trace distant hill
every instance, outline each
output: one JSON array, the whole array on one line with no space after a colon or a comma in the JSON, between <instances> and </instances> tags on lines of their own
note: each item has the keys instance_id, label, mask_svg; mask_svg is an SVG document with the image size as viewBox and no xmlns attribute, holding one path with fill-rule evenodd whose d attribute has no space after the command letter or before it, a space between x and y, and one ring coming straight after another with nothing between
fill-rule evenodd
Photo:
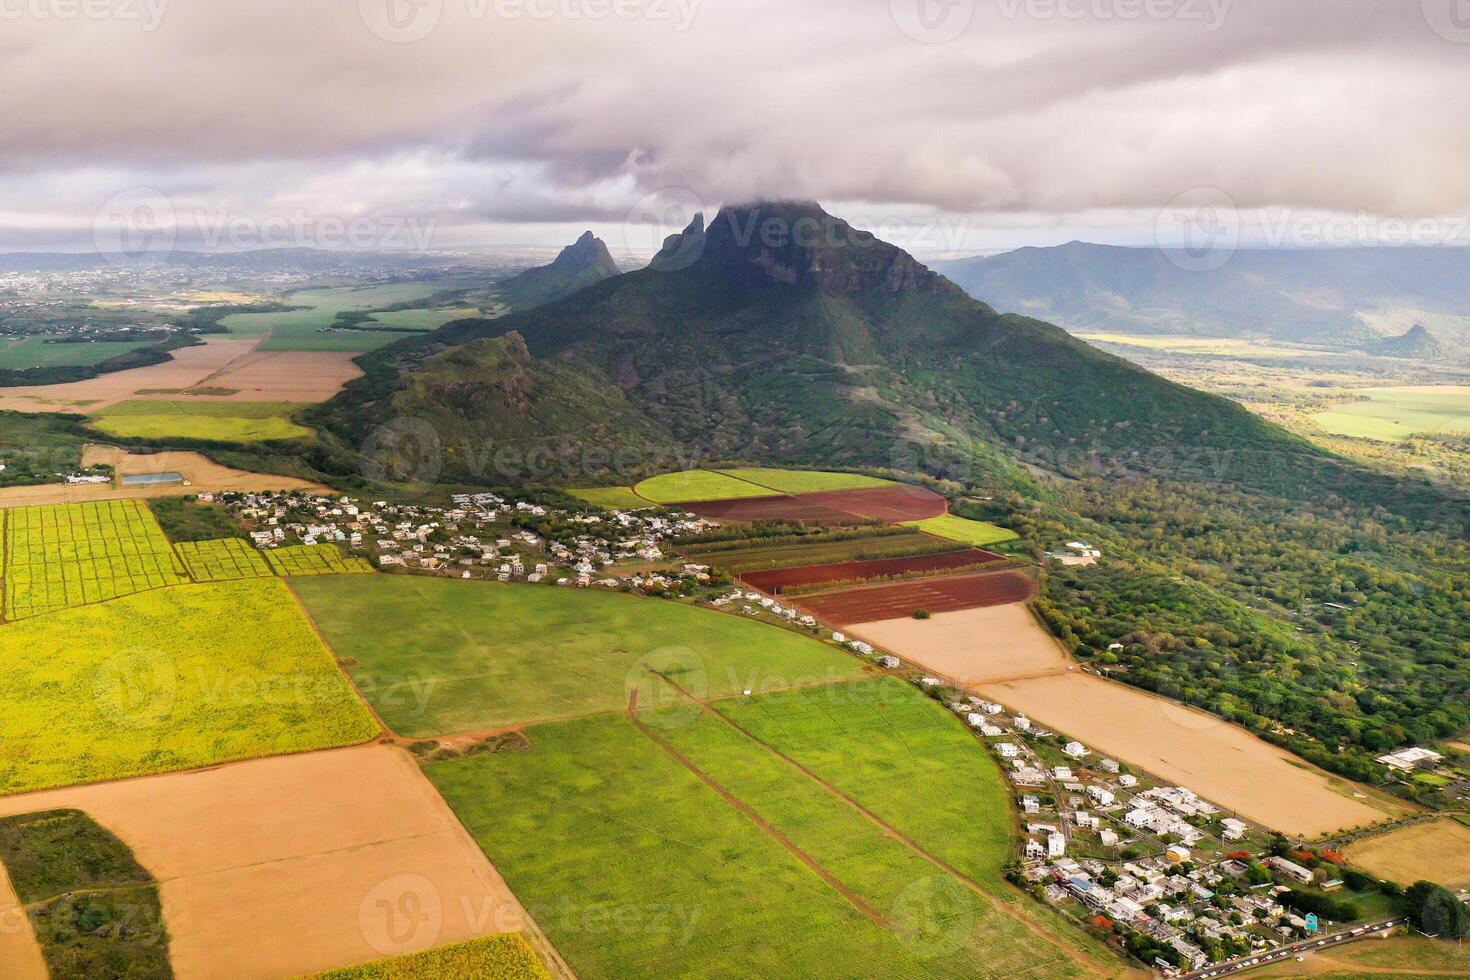
<instances>
[{"instance_id":1,"label":"distant hill","mask_svg":"<svg viewBox=\"0 0 1470 980\"><path fill-rule=\"evenodd\" d=\"M1425 319L1424 312L1445 316L1447 326L1438 329L1459 353L1470 351L1470 248L1378 248L1287 250L1238 250L1221 269L1202 273L1179 267L1164 250L1105 246L1075 242L1055 248L1027 248L998 255L938 263L935 267L974 296L1002 310L1045 318L1074 331L1268 338L1352 348L1368 345Z\"/></svg>"},{"instance_id":2,"label":"distant hill","mask_svg":"<svg viewBox=\"0 0 1470 980\"><path fill-rule=\"evenodd\" d=\"M608 278L619 275L620 271L603 241L587 231L576 242L563 249L551 264L527 270L495 286L498 298L513 310L522 311L563 297Z\"/></svg>"},{"instance_id":3,"label":"distant hill","mask_svg":"<svg viewBox=\"0 0 1470 980\"><path fill-rule=\"evenodd\" d=\"M1450 356L1447 350L1423 324L1417 324L1402 335L1383 339L1371 345L1370 352L1383 356L1409 358L1423 360L1439 360Z\"/></svg>"},{"instance_id":4,"label":"distant hill","mask_svg":"<svg viewBox=\"0 0 1470 980\"><path fill-rule=\"evenodd\" d=\"M630 410L611 415L610 427L650 425L692 454L796 463L962 470L965 478L980 478L1017 460L1062 474L1104 464L1121 472L1181 466L1180 458L1226 460L1231 471L1207 475L1300 487L1327 454L1229 401L1168 382L1037 320L995 312L908 255L806 202L780 202L726 208L705 228L702 218L671 239L650 268L602 280L560 300L494 320L463 320L423 338L411 338L360 359L368 374L322 410L322 424L356 446L374 426L411 408L396 392L410 386L413 411L435 417L450 404L443 379L462 369L454 359L433 359L456 346L516 332L534 363L591 370L624 393ZM522 437L556 439L567 434L559 412L523 412ZM487 402L482 420L472 399L458 405L451 438L462 428L491 431L499 403ZM770 240L761 228L806 228L809 233Z\"/></svg>"}]
</instances>

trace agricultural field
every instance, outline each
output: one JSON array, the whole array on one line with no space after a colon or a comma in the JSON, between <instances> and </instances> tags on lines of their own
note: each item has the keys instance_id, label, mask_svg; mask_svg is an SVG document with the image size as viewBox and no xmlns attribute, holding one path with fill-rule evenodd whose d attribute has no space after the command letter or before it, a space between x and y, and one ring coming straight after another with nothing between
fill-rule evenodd
<instances>
[{"instance_id":1,"label":"agricultural field","mask_svg":"<svg viewBox=\"0 0 1470 980\"><path fill-rule=\"evenodd\" d=\"M1309 417L1323 430L1331 434L1385 441L1400 441L1413 436L1458 433L1470 433L1470 386L1412 386L1365 389L1355 392L1368 400L1333 407L1329 410L1313 414Z\"/></svg>"},{"instance_id":2,"label":"agricultural field","mask_svg":"<svg viewBox=\"0 0 1470 980\"><path fill-rule=\"evenodd\" d=\"M690 558L734 574L753 571L850 561L933 554L963 550L963 545L936 539L912 530L889 532L885 529L884 533L870 534L851 533L826 539L819 535L809 539L782 539L765 545L758 537L746 543L721 542L687 547L683 552Z\"/></svg>"},{"instance_id":3,"label":"agricultural field","mask_svg":"<svg viewBox=\"0 0 1470 980\"><path fill-rule=\"evenodd\" d=\"M303 980L439 980L443 978L473 978L477 980L551 980L550 975L525 937L517 933L506 933L351 967L316 974Z\"/></svg>"},{"instance_id":4,"label":"agricultural field","mask_svg":"<svg viewBox=\"0 0 1470 980\"><path fill-rule=\"evenodd\" d=\"M798 604L805 610L823 621L846 626L910 617L920 611L937 614L1019 602L1030 598L1034 591L1034 582L1022 572L993 572L847 589L799 598Z\"/></svg>"},{"instance_id":5,"label":"agricultural field","mask_svg":"<svg viewBox=\"0 0 1470 980\"><path fill-rule=\"evenodd\" d=\"M481 311L475 307L460 307L444 309L419 309L378 312L361 326L378 327L400 331L430 332L437 329L452 321L481 316Z\"/></svg>"},{"instance_id":6,"label":"agricultural field","mask_svg":"<svg viewBox=\"0 0 1470 980\"><path fill-rule=\"evenodd\" d=\"M425 770L528 907L549 910L537 919L580 977L642 976L846 977L871 975L875 962L895 976L1097 976L1109 969L1030 931L983 890L938 866L862 814L826 785L706 711L676 709L641 712L637 723L619 715L533 728L529 751L477 755L428 765ZM968 745L992 794L942 807L960 818L968 852L982 851L996 874L1008 851L1011 817L1001 777L979 746L932 703L924 707L958 745ZM815 695L806 705L783 711L789 727L833 728L826 711L841 709L864 734L897 734L876 719L888 708L857 690ZM594 933L579 923L617 907L641 910L638 927ZM897 783L915 777L916 754L905 754ZM549 834L566 843L553 855L537 844L536 837ZM950 779L949 789L977 787ZM993 824L974 815L993 811ZM919 734L921 749L936 744Z\"/></svg>"},{"instance_id":7,"label":"agricultural field","mask_svg":"<svg viewBox=\"0 0 1470 980\"><path fill-rule=\"evenodd\" d=\"M258 550L246 541L238 538L178 543L175 547L190 574L196 582L208 582L269 577L274 573Z\"/></svg>"},{"instance_id":8,"label":"agricultural field","mask_svg":"<svg viewBox=\"0 0 1470 980\"><path fill-rule=\"evenodd\" d=\"M94 365L132 351L156 345L157 341L114 342L110 341L72 343L47 343L53 337L37 336L22 338L0 338L0 370L25 370L33 368L85 366Z\"/></svg>"},{"instance_id":9,"label":"agricultural field","mask_svg":"<svg viewBox=\"0 0 1470 980\"><path fill-rule=\"evenodd\" d=\"M812 502L810 495L803 497L781 495L774 496L683 502L679 504L680 509L720 522L748 523L763 521L779 521L817 525L852 525L860 522L855 515L823 504Z\"/></svg>"},{"instance_id":10,"label":"agricultural field","mask_svg":"<svg viewBox=\"0 0 1470 980\"><path fill-rule=\"evenodd\" d=\"M1470 826L1451 820L1414 825L1383 835L1359 840L1349 845L1343 852L1354 864L1376 876L1408 886L1420 880L1428 880L1454 888L1470 887Z\"/></svg>"},{"instance_id":11,"label":"agricultural field","mask_svg":"<svg viewBox=\"0 0 1470 980\"><path fill-rule=\"evenodd\" d=\"M419 738L496 730L552 719L624 710L632 689L647 683L640 664L649 664L682 678L685 685L717 695L855 676L862 664L832 646L780 628L731 615L670 602L615 593L449 579L380 575L354 579L332 578L294 580L291 585L368 700L393 732Z\"/></svg>"},{"instance_id":12,"label":"agricultural field","mask_svg":"<svg viewBox=\"0 0 1470 980\"><path fill-rule=\"evenodd\" d=\"M1026 603L1014 603L934 614L928 621L907 617L863 624L855 631L863 639L884 649L904 650L920 658L914 662L966 688L990 681L1038 674L1064 672L1073 664L1050 634L1038 629L1034 615Z\"/></svg>"},{"instance_id":13,"label":"agricultural field","mask_svg":"<svg viewBox=\"0 0 1470 980\"><path fill-rule=\"evenodd\" d=\"M19 903L27 908L35 939L24 929L24 940L37 942L46 968L35 974L34 957L0 964L9 979L48 975L55 980L83 980L102 976L164 978L172 976L168 953L168 934L161 910L157 884L124 843L83 812L61 809L0 818L0 864L6 869ZM7 920L5 932L16 928Z\"/></svg>"},{"instance_id":14,"label":"agricultural field","mask_svg":"<svg viewBox=\"0 0 1470 980\"><path fill-rule=\"evenodd\" d=\"M714 471L692 470L661 475L642 481L633 488L637 495L652 503L666 504L780 496L776 491Z\"/></svg>"},{"instance_id":15,"label":"agricultural field","mask_svg":"<svg viewBox=\"0 0 1470 980\"><path fill-rule=\"evenodd\" d=\"M749 468L720 469L719 473L785 494L795 495L815 492L891 486L895 484L891 481L857 474L819 471L790 470L757 467Z\"/></svg>"},{"instance_id":16,"label":"agricultural field","mask_svg":"<svg viewBox=\"0 0 1470 980\"><path fill-rule=\"evenodd\" d=\"M4 572L5 618L15 620L189 581L171 546L145 505L137 501L103 502L9 509L0 513L4 528L5 559Z\"/></svg>"},{"instance_id":17,"label":"agricultural field","mask_svg":"<svg viewBox=\"0 0 1470 980\"><path fill-rule=\"evenodd\" d=\"M331 544L319 544L282 547L264 552L271 569L277 574L284 576L327 576L370 573L374 570L365 559L343 555L340 548Z\"/></svg>"},{"instance_id":18,"label":"agricultural field","mask_svg":"<svg viewBox=\"0 0 1470 980\"><path fill-rule=\"evenodd\" d=\"M1470 948L1463 944L1407 935L1346 945L1315 953L1304 963L1287 962L1265 968L1256 975L1265 978L1309 976L1317 980L1431 980L1436 977L1470 976Z\"/></svg>"},{"instance_id":19,"label":"agricultural field","mask_svg":"<svg viewBox=\"0 0 1470 980\"><path fill-rule=\"evenodd\" d=\"M606 509L626 509L631 510L652 507L649 501L635 494L631 489L624 487L603 487L601 488L589 488L567 489L567 494L594 506Z\"/></svg>"},{"instance_id":20,"label":"agricultural field","mask_svg":"<svg viewBox=\"0 0 1470 980\"><path fill-rule=\"evenodd\" d=\"M427 283L399 283L375 286L308 289L282 297L281 303L306 308L287 312L233 314L224 318L220 324L239 338L263 339L262 351L340 351L363 352L392 342L400 336L394 333L356 330L327 330L335 322L338 313L371 311L398 304L425 300L442 287Z\"/></svg>"},{"instance_id":21,"label":"agricultural field","mask_svg":"<svg viewBox=\"0 0 1470 980\"><path fill-rule=\"evenodd\" d=\"M940 517L910 523L906 525L937 537L975 547L984 547L1017 539L1018 535L1014 531L983 522L947 514Z\"/></svg>"},{"instance_id":22,"label":"agricultural field","mask_svg":"<svg viewBox=\"0 0 1470 980\"><path fill-rule=\"evenodd\" d=\"M6 660L6 682L0 694L0 795L216 764L226 761L360 743L380 731L281 582L273 579L180 586L53 613L0 627L0 648L27 654Z\"/></svg>"},{"instance_id":23,"label":"agricultural field","mask_svg":"<svg viewBox=\"0 0 1470 980\"><path fill-rule=\"evenodd\" d=\"M156 440L180 439L235 443L246 443L289 440L309 437L312 430L290 421L290 416L305 406L299 404L270 402L128 400L105 408L91 416L91 427L108 435L123 439L132 438Z\"/></svg>"},{"instance_id":24,"label":"agricultural field","mask_svg":"<svg viewBox=\"0 0 1470 980\"><path fill-rule=\"evenodd\" d=\"M0 798L0 816L63 808L85 811L131 846L138 860L157 880L176 975L194 980L275 980L365 963L501 933L534 933L534 924L407 752L391 745L371 744L352 748L255 760L201 770ZM424 915L418 924L392 915L401 911ZM0 928L0 955L11 934Z\"/></svg>"},{"instance_id":25,"label":"agricultural field","mask_svg":"<svg viewBox=\"0 0 1470 980\"><path fill-rule=\"evenodd\" d=\"M800 499L806 503L829 507L859 517L894 523L908 523L942 516L948 512L948 501L941 495L925 488L908 485L895 485L887 487L867 488L821 492L803 495Z\"/></svg>"},{"instance_id":26,"label":"agricultural field","mask_svg":"<svg viewBox=\"0 0 1470 980\"><path fill-rule=\"evenodd\" d=\"M773 595L794 589L852 583L911 575L931 574L971 569L1000 560L1002 556L976 549L961 549L926 555L850 561L816 565L800 566L744 573L739 577L743 583Z\"/></svg>"},{"instance_id":27,"label":"agricultural field","mask_svg":"<svg viewBox=\"0 0 1470 980\"><path fill-rule=\"evenodd\" d=\"M1318 348L1281 344L1266 343L1230 338L1203 337L1191 335L1144 335L1101 333L1076 333L1078 337L1091 343L1112 346L1142 348L1150 351L1227 358L1273 358L1290 359L1334 356L1340 352Z\"/></svg>"}]
</instances>

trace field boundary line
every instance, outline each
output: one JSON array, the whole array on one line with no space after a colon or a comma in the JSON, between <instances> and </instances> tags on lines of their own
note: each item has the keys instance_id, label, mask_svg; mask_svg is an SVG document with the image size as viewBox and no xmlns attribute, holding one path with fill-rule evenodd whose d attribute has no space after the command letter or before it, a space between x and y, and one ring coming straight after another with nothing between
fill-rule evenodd
<instances>
[{"instance_id":1,"label":"field boundary line","mask_svg":"<svg viewBox=\"0 0 1470 980\"><path fill-rule=\"evenodd\" d=\"M694 762L637 718L636 696L630 702L627 717L632 725L675 761L686 769L729 804L816 874L858 911L880 927L891 932L896 930L886 918L824 866L732 792L698 767Z\"/></svg>"},{"instance_id":2,"label":"field boundary line","mask_svg":"<svg viewBox=\"0 0 1470 980\"><path fill-rule=\"evenodd\" d=\"M988 890L940 858L930 853L898 829L798 761L758 737L711 706L708 702L699 700L675 681L662 673L651 671L686 699L799 772L831 795L844 803L916 855L957 880L973 892L988 900L987 904L994 907L1062 953L1065 958L1095 974L1099 962L1084 956L1080 951L1069 949L1041 927L1019 912L1003 897Z\"/></svg>"},{"instance_id":3,"label":"field boundary line","mask_svg":"<svg viewBox=\"0 0 1470 980\"><path fill-rule=\"evenodd\" d=\"M384 722L374 707L368 701L342 664L341 658L326 638L297 593L290 586L286 576L273 576L273 581L279 581L293 602L335 668L379 727L379 734L368 740L375 742L386 736L394 738L399 737Z\"/></svg>"}]
</instances>

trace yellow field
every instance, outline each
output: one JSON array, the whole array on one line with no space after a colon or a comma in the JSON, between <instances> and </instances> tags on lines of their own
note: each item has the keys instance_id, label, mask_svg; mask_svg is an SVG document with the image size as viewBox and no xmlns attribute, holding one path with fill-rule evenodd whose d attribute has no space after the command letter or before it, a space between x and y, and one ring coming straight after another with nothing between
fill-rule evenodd
<instances>
[{"instance_id":1,"label":"yellow field","mask_svg":"<svg viewBox=\"0 0 1470 980\"><path fill-rule=\"evenodd\" d=\"M1350 844L1343 852L1353 863L1380 877L1407 885L1420 880L1428 880L1454 888L1470 886L1470 827L1451 820L1416 825Z\"/></svg>"},{"instance_id":2,"label":"yellow field","mask_svg":"<svg viewBox=\"0 0 1470 980\"><path fill-rule=\"evenodd\" d=\"M189 581L161 528L144 505L136 501L103 502L13 509L3 512L5 552L4 577L5 617L14 620Z\"/></svg>"},{"instance_id":3,"label":"yellow field","mask_svg":"<svg viewBox=\"0 0 1470 980\"><path fill-rule=\"evenodd\" d=\"M270 566L278 575L295 576L353 574L372 572L372 568L364 559L344 556L335 545L319 544L286 547L272 550L265 553Z\"/></svg>"},{"instance_id":4,"label":"yellow field","mask_svg":"<svg viewBox=\"0 0 1470 980\"><path fill-rule=\"evenodd\" d=\"M220 762L359 743L380 731L280 580L259 580L182 586L50 614L0 627L0 647L6 681L0 687L0 795L216 764Z\"/></svg>"},{"instance_id":5,"label":"yellow field","mask_svg":"<svg viewBox=\"0 0 1470 980\"><path fill-rule=\"evenodd\" d=\"M257 549L241 538L178 543L175 547L194 579L199 582L222 581L249 578L269 577L273 574L270 567Z\"/></svg>"},{"instance_id":6,"label":"yellow field","mask_svg":"<svg viewBox=\"0 0 1470 980\"><path fill-rule=\"evenodd\" d=\"M306 980L427 980L446 977L472 977L476 980L550 980L550 976L525 937L516 933L506 933L357 966L317 974Z\"/></svg>"}]
</instances>

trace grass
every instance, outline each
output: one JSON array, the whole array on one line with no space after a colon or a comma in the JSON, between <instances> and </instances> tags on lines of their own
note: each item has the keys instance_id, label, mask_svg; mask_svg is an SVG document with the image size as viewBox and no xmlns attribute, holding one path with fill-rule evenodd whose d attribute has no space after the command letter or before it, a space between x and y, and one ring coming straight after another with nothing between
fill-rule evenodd
<instances>
[{"instance_id":1,"label":"grass","mask_svg":"<svg viewBox=\"0 0 1470 980\"><path fill-rule=\"evenodd\" d=\"M786 494L796 494L889 486L894 485L892 481L857 474L845 473L764 468L719 469L720 473Z\"/></svg>"},{"instance_id":2,"label":"grass","mask_svg":"<svg viewBox=\"0 0 1470 980\"><path fill-rule=\"evenodd\" d=\"M176 549L192 577L198 582L208 582L269 577L274 573L258 550L246 541L236 538L218 540L178 543Z\"/></svg>"},{"instance_id":3,"label":"grass","mask_svg":"<svg viewBox=\"0 0 1470 980\"><path fill-rule=\"evenodd\" d=\"M765 750L710 718L696 714L682 727L656 722L652 728L725 790L723 795L620 715L533 728L529 751L477 755L428 765L425 771L577 973L587 979L641 976L826 978L884 974L904 977L998 975L1045 978L1079 975L1049 944L997 913L990 903L915 855L847 806ZM792 851L799 848L831 876L827 881ZM882 924L864 914L857 902L876 912ZM618 929L592 927L620 921Z\"/></svg>"},{"instance_id":4,"label":"grass","mask_svg":"<svg viewBox=\"0 0 1470 980\"><path fill-rule=\"evenodd\" d=\"M425 300L441 287L427 283L398 283L373 286L311 289L293 293L282 299L283 304L307 308L288 312L234 314L221 319L221 325L238 337L267 338L259 350L280 351L367 351L391 343L401 336L395 333L357 330L329 330L339 312L358 312L376 310L402 303Z\"/></svg>"},{"instance_id":5,"label":"grass","mask_svg":"<svg viewBox=\"0 0 1470 980\"><path fill-rule=\"evenodd\" d=\"M597 507L608 509L638 509L650 507L650 502L625 487L603 487L601 488L587 488L569 489L565 491L568 495Z\"/></svg>"},{"instance_id":6,"label":"grass","mask_svg":"<svg viewBox=\"0 0 1470 980\"><path fill-rule=\"evenodd\" d=\"M185 401L128 400L100 410L91 416L91 427L114 437L160 440L183 439L235 443L247 443L298 439L311 436L311 430L291 421L289 416L304 406L298 404L274 402Z\"/></svg>"},{"instance_id":7,"label":"grass","mask_svg":"<svg viewBox=\"0 0 1470 980\"><path fill-rule=\"evenodd\" d=\"M1385 441L1398 441L1417 435L1470 433L1470 387L1459 386L1437 391L1420 388L1394 388L1368 389L1358 392L1368 400L1344 405L1310 416L1319 427L1331 434Z\"/></svg>"},{"instance_id":8,"label":"grass","mask_svg":"<svg viewBox=\"0 0 1470 980\"><path fill-rule=\"evenodd\" d=\"M517 932L495 935L350 967L315 974L305 980L441 980L550 980L550 976L525 937Z\"/></svg>"},{"instance_id":9,"label":"grass","mask_svg":"<svg viewBox=\"0 0 1470 980\"><path fill-rule=\"evenodd\" d=\"M360 325L366 327L380 327L401 330L429 332L455 320L471 318L480 316L480 309L473 307L463 307L450 309L420 309L380 312L373 315L370 321Z\"/></svg>"},{"instance_id":10,"label":"grass","mask_svg":"<svg viewBox=\"0 0 1470 980\"><path fill-rule=\"evenodd\" d=\"M0 627L6 682L0 689L0 795L206 766L229 761L360 743L374 737L379 728L350 688L282 582L272 579L185 586L160 590Z\"/></svg>"},{"instance_id":11,"label":"grass","mask_svg":"<svg viewBox=\"0 0 1470 980\"><path fill-rule=\"evenodd\" d=\"M292 586L369 701L392 730L415 738L478 732L549 720L625 709L633 686L645 689L639 661L649 660L683 677L685 683L716 695L852 676L860 665L833 647L777 627L666 600L555 587L386 575L351 579L295 580Z\"/></svg>"},{"instance_id":12,"label":"grass","mask_svg":"<svg viewBox=\"0 0 1470 980\"><path fill-rule=\"evenodd\" d=\"M31 907L27 910L51 978L134 977L163 978L172 976L157 885L123 842L79 810L52 810L0 819L0 863L4 863L21 903Z\"/></svg>"},{"instance_id":13,"label":"grass","mask_svg":"<svg viewBox=\"0 0 1470 980\"><path fill-rule=\"evenodd\" d=\"M668 504L700 501L779 496L778 492L714 471L692 470L657 476L641 482L633 488L637 495L656 504Z\"/></svg>"},{"instance_id":14,"label":"grass","mask_svg":"<svg viewBox=\"0 0 1470 980\"><path fill-rule=\"evenodd\" d=\"M130 500L8 509L3 514L5 551L4 586L6 618L13 620L189 581L158 524L143 503Z\"/></svg>"},{"instance_id":15,"label":"grass","mask_svg":"<svg viewBox=\"0 0 1470 980\"><path fill-rule=\"evenodd\" d=\"M265 552L265 557L275 574L286 576L328 576L372 573L372 567L362 558L344 556L339 548L332 544L319 544L282 547Z\"/></svg>"},{"instance_id":16,"label":"grass","mask_svg":"<svg viewBox=\"0 0 1470 980\"><path fill-rule=\"evenodd\" d=\"M39 368L90 366L138 349L157 345L157 341L106 341L75 343L46 343L48 337L29 337L12 341L0 340L0 370L23 370Z\"/></svg>"},{"instance_id":17,"label":"grass","mask_svg":"<svg viewBox=\"0 0 1470 980\"><path fill-rule=\"evenodd\" d=\"M227 508L215 503L206 503L193 496L151 498L147 502L148 506L167 538L173 543L205 541L232 537L244 538L244 531L231 517Z\"/></svg>"},{"instance_id":18,"label":"grass","mask_svg":"<svg viewBox=\"0 0 1470 980\"><path fill-rule=\"evenodd\" d=\"M953 515L945 515L916 522L906 522L905 526L912 527L931 535L975 547L982 547L1016 539L1020 536L1013 531L994 525Z\"/></svg>"}]
</instances>

